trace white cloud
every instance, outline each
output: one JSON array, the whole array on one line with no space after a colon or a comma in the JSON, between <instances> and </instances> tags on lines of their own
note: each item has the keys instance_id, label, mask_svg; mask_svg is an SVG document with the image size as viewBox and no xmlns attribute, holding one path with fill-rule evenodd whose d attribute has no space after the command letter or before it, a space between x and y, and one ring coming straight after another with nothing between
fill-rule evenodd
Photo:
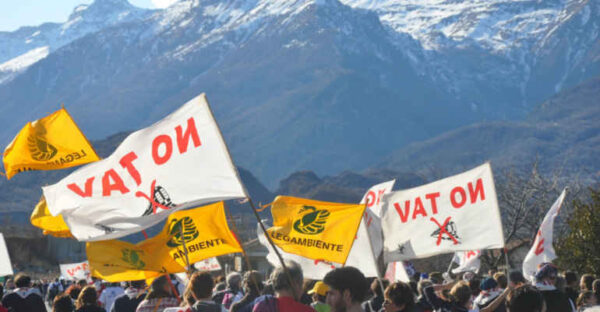
<instances>
[{"instance_id":1,"label":"white cloud","mask_svg":"<svg viewBox=\"0 0 600 312\"><path fill-rule=\"evenodd\" d=\"M153 5L157 8L165 8L169 6L178 1L179 0L152 0Z\"/></svg>"}]
</instances>

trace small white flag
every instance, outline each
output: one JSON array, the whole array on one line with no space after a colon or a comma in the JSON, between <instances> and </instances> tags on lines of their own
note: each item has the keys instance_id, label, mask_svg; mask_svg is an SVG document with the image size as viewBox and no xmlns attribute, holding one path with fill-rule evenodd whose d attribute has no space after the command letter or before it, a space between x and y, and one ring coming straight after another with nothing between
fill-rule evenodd
<instances>
[{"instance_id":1,"label":"small white flag","mask_svg":"<svg viewBox=\"0 0 600 312\"><path fill-rule=\"evenodd\" d=\"M566 194L566 190L565 188L545 216L535 238L532 248L530 249L523 262L523 275L532 282L533 280L539 264L546 262L550 262L557 257L556 256L553 246L553 224L555 219L559 212Z\"/></svg>"},{"instance_id":2,"label":"small white flag","mask_svg":"<svg viewBox=\"0 0 600 312\"><path fill-rule=\"evenodd\" d=\"M0 232L0 276L4 276L13 275L13 272L11 262L3 235Z\"/></svg>"},{"instance_id":3,"label":"small white flag","mask_svg":"<svg viewBox=\"0 0 600 312\"><path fill-rule=\"evenodd\" d=\"M88 260L80 263L60 264L61 276L68 280L75 281L84 280L91 281L91 274Z\"/></svg>"},{"instance_id":4,"label":"small white flag","mask_svg":"<svg viewBox=\"0 0 600 312\"><path fill-rule=\"evenodd\" d=\"M392 283L398 281L404 282L406 283L410 282L410 279L404 266L403 261L398 261L396 262L392 262L388 263L385 275L385 278L389 280L391 284Z\"/></svg>"},{"instance_id":5,"label":"small white flag","mask_svg":"<svg viewBox=\"0 0 600 312\"><path fill-rule=\"evenodd\" d=\"M476 273L479 271L481 262L479 258L481 254L481 250L472 250L470 251L456 252L452 260L452 261L460 265L456 268L452 269L452 273L456 274L464 272L468 272L468 271Z\"/></svg>"}]
</instances>

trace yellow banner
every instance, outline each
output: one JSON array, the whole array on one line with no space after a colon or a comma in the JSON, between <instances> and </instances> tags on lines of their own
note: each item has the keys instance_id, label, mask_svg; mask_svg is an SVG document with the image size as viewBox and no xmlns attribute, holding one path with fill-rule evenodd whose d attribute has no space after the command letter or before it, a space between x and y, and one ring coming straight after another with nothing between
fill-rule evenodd
<instances>
[{"instance_id":1,"label":"yellow banner","mask_svg":"<svg viewBox=\"0 0 600 312\"><path fill-rule=\"evenodd\" d=\"M52 216L49 211L46 204L45 197L44 199L43 195L39 202L36 206L30 217L30 222L35 226L43 230L43 235L51 235L56 237L73 238L73 237L66 223L61 215L56 216Z\"/></svg>"},{"instance_id":2,"label":"yellow banner","mask_svg":"<svg viewBox=\"0 0 600 312\"><path fill-rule=\"evenodd\" d=\"M274 243L287 252L299 255L310 259L330 261L344 264L351 248L365 208L365 204L346 204L326 202L283 196L277 196L271 207L273 219L273 226L267 232Z\"/></svg>"},{"instance_id":3,"label":"yellow banner","mask_svg":"<svg viewBox=\"0 0 600 312\"><path fill-rule=\"evenodd\" d=\"M88 242L86 245L86 250L92 276L100 278L110 282L114 282L140 280L156 277L167 272L171 273L184 272L185 268L173 261L162 262L154 251L148 251L140 247L139 245L117 240L108 240L106 241Z\"/></svg>"},{"instance_id":4,"label":"yellow banner","mask_svg":"<svg viewBox=\"0 0 600 312\"><path fill-rule=\"evenodd\" d=\"M65 109L63 108L48 116L26 124L5 150L3 159L7 180L19 172L34 170L46 170L61 169L75 166L99 160L99 158L88 141Z\"/></svg>"},{"instance_id":5,"label":"yellow banner","mask_svg":"<svg viewBox=\"0 0 600 312\"><path fill-rule=\"evenodd\" d=\"M226 254L242 252L242 249L238 241L229 228L226 219L224 205L222 201L217 203L188 210L177 211L169 216L161 233L154 237L141 243L140 246L146 250L152 250L156 257L167 258L175 261L184 267L186 264L186 247L187 249L187 256L190 264L209 258ZM169 260L162 260L166 262Z\"/></svg>"}]
</instances>

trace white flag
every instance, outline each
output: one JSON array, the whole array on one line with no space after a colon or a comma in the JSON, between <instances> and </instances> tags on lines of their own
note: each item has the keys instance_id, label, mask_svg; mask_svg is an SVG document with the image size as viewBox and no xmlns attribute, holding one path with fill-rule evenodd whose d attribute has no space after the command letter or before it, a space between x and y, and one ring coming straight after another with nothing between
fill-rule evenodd
<instances>
[{"instance_id":1,"label":"white flag","mask_svg":"<svg viewBox=\"0 0 600 312\"><path fill-rule=\"evenodd\" d=\"M383 196L391 192L395 183L395 179L390 181L385 182L372 186L365 194L360 202L361 204L366 203L368 208L378 217L381 218L381 212L383 205Z\"/></svg>"},{"instance_id":2,"label":"white flag","mask_svg":"<svg viewBox=\"0 0 600 312\"><path fill-rule=\"evenodd\" d=\"M195 263L194 268L199 271L217 271L222 269L218 260L216 257L210 257L212 258L205 259Z\"/></svg>"},{"instance_id":3,"label":"white flag","mask_svg":"<svg viewBox=\"0 0 600 312\"><path fill-rule=\"evenodd\" d=\"M91 281L91 274L88 261L83 261L85 262L66 264L59 264L60 268L61 274L66 280L76 281L83 280Z\"/></svg>"},{"instance_id":4,"label":"white flag","mask_svg":"<svg viewBox=\"0 0 600 312\"><path fill-rule=\"evenodd\" d=\"M480 260L479 258L481 254L481 250L472 250L468 251L456 252L452 260L452 261L460 265L456 268L452 269L452 273L456 274L464 272L468 272L468 271L477 273L480 268Z\"/></svg>"},{"instance_id":5,"label":"white flag","mask_svg":"<svg viewBox=\"0 0 600 312\"><path fill-rule=\"evenodd\" d=\"M494 183L490 165L488 163L463 173L415 188L394 192L384 197L384 209L382 223L384 238L384 261L389 262L419 258L450 252L480 249L502 248L504 244L503 232Z\"/></svg>"},{"instance_id":6,"label":"white flag","mask_svg":"<svg viewBox=\"0 0 600 312\"><path fill-rule=\"evenodd\" d=\"M537 266L542 263L546 262L550 262L557 257L556 256L553 246L553 223L560 210L562 204L566 194L566 188L554 203L544 218L536 236L532 247L526 256L523 262L523 275L532 282L534 277L534 276L537 271Z\"/></svg>"},{"instance_id":7,"label":"white flag","mask_svg":"<svg viewBox=\"0 0 600 312\"><path fill-rule=\"evenodd\" d=\"M407 283L411 282L409 277L402 261L398 261L396 262L391 262L387 264L387 270L386 268L385 278L392 283L398 281L399 281Z\"/></svg>"},{"instance_id":8,"label":"white flag","mask_svg":"<svg viewBox=\"0 0 600 312\"><path fill-rule=\"evenodd\" d=\"M0 233L0 276L4 276L13 275L12 265L10 259L9 255L4 238L2 233Z\"/></svg>"},{"instance_id":9,"label":"white flag","mask_svg":"<svg viewBox=\"0 0 600 312\"><path fill-rule=\"evenodd\" d=\"M118 238L141 230L159 222L175 210L196 206L209 202L246 197L246 193L203 93L185 104L175 112L149 127L135 132L126 138L110 157L84 166L55 184L43 188L49 211L54 215L62 214L74 237L86 241Z\"/></svg>"}]
</instances>

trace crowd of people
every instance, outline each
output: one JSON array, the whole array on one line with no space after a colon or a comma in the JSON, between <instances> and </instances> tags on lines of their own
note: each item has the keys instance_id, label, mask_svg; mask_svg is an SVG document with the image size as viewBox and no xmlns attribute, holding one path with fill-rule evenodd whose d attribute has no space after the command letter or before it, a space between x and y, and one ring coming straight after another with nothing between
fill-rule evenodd
<instances>
[{"instance_id":1,"label":"crowd of people","mask_svg":"<svg viewBox=\"0 0 600 312\"><path fill-rule=\"evenodd\" d=\"M483 275L468 272L452 277L447 273L416 273L409 283L398 281L391 283L384 279L367 278L355 267L343 267L332 270L321 281L305 280L301 267L295 262L286 262L286 266L275 269L267 280L258 271L248 271L242 275L236 272L216 277L205 271L193 272L185 285L176 283L174 278L165 275L154 279L147 288L145 281L134 281L126 283L106 283L96 280L89 284L84 280L72 283L57 279L50 283L38 282L33 283L29 276L20 274L0 285L1 312L47 312L47 308L54 312L226 312L373 312L377 311L394 312L466 312L470 311L493 312L544 312L599 311L600 281L590 274L585 274L578 278L575 272L568 271L559 273L559 269L551 263L542 264L536 273L534 283L529 283L518 270L507 274L491 271Z\"/></svg>"}]
</instances>

